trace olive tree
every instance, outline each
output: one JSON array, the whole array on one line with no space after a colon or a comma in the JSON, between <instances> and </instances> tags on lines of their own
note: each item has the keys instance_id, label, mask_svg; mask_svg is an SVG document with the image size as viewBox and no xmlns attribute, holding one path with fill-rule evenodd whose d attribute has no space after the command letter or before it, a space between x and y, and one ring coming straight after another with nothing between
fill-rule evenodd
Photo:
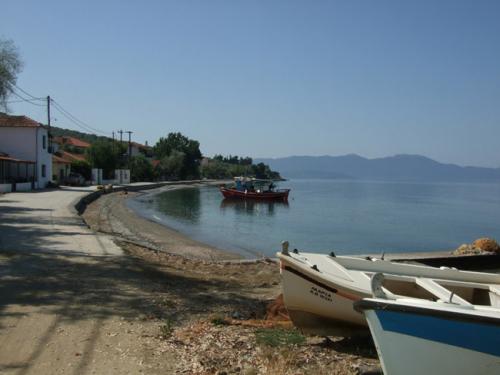
<instances>
[{"instance_id":1,"label":"olive tree","mask_svg":"<svg viewBox=\"0 0 500 375\"><path fill-rule=\"evenodd\" d=\"M16 84L17 74L21 72L23 64L20 59L18 51L13 41L0 39L0 109L8 110L7 103L7 99L9 95L13 90L13 86Z\"/></svg>"}]
</instances>

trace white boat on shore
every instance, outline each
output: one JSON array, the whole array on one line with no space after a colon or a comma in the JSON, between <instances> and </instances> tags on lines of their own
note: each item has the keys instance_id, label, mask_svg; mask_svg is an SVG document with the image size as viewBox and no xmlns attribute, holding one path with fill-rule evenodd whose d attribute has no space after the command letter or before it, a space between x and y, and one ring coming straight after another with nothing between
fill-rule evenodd
<instances>
[{"instance_id":1,"label":"white boat on shore","mask_svg":"<svg viewBox=\"0 0 500 375\"><path fill-rule=\"evenodd\" d=\"M393 299L403 296L425 299L432 301L447 300L453 293L454 301L465 306L471 304L500 307L500 274L464 271L452 269L397 263L373 258L369 259L313 253L290 252L285 245L279 254L283 292L285 305L294 324L305 333L329 336L350 336L359 333L367 333L366 317L354 310L353 303L372 296L370 281L372 275L379 272L385 273L384 292Z\"/></svg>"},{"instance_id":2,"label":"white boat on shore","mask_svg":"<svg viewBox=\"0 0 500 375\"><path fill-rule=\"evenodd\" d=\"M365 314L385 375L414 374L441 375L500 374L500 309L486 306L456 304L452 295L449 301L441 301L435 302L427 300L410 298L400 298L393 300L382 298L367 298L355 303L355 308Z\"/></svg>"}]
</instances>

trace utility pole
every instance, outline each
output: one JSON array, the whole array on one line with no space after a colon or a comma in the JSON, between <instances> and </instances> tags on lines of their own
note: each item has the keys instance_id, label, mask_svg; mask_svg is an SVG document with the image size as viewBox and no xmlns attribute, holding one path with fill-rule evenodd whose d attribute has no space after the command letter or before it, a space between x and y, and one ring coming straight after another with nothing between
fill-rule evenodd
<instances>
[{"instance_id":1,"label":"utility pole","mask_svg":"<svg viewBox=\"0 0 500 375\"><path fill-rule=\"evenodd\" d=\"M51 122L50 109L50 104L51 100L50 96L47 96L47 115L49 131L50 131Z\"/></svg>"},{"instance_id":2,"label":"utility pole","mask_svg":"<svg viewBox=\"0 0 500 375\"><path fill-rule=\"evenodd\" d=\"M119 154L120 152L120 164L123 161L122 146L123 130L120 129L118 132L120 135Z\"/></svg>"},{"instance_id":3,"label":"utility pole","mask_svg":"<svg viewBox=\"0 0 500 375\"><path fill-rule=\"evenodd\" d=\"M128 145L128 166L130 170L131 149L131 134L134 132L130 131L126 131L126 134L127 132L129 136Z\"/></svg>"},{"instance_id":4,"label":"utility pole","mask_svg":"<svg viewBox=\"0 0 500 375\"><path fill-rule=\"evenodd\" d=\"M47 139L49 153L52 153L51 128L51 124L50 107L51 99L49 95L47 97L47 115L48 133L48 141Z\"/></svg>"},{"instance_id":5,"label":"utility pole","mask_svg":"<svg viewBox=\"0 0 500 375\"><path fill-rule=\"evenodd\" d=\"M123 133L123 129L122 131L121 129L116 132L120 134L120 141L118 151L119 149L119 154L120 168L123 161L122 145Z\"/></svg>"}]
</instances>

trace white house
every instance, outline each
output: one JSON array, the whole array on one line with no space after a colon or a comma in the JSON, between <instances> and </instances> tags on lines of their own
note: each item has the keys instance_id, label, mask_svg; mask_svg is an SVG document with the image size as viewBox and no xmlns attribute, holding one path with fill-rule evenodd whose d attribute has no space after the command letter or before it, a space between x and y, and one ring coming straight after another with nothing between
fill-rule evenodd
<instances>
[{"instance_id":1,"label":"white house","mask_svg":"<svg viewBox=\"0 0 500 375\"><path fill-rule=\"evenodd\" d=\"M131 142L130 145L130 153L132 157L134 157L142 154L144 156L149 159L151 159L152 158L153 150L147 143L147 141L145 145L135 142ZM128 148L128 143L124 142L127 146Z\"/></svg>"},{"instance_id":2,"label":"white house","mask_svg":"<svg viewBox=\"0 0 500 375\"><path fill-rule=\"evenodd\" d=\"M12 158L18 159L35 164L34 181L35 188L44 188L52 178L52 155L49 151L49 136L47 127L25 116L13 116L0 112L0 152L7 155Z\"/></svg>"}]
</instances>

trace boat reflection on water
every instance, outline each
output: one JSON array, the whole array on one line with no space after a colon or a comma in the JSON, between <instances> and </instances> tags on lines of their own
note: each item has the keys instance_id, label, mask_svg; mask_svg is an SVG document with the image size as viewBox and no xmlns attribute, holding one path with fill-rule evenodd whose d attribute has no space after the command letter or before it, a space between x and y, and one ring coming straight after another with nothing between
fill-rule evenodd
<instances>
[{"instance_id":1,"label":"boat reflection on water","mask_svg":"<svg viewBox=\"0 0 500 375\"><path fill-rule=\"evenodd\" d=\"M265 214L271 216L275 214L276 208L288 208L290 204L286 201L269 201L247 200L226 198L221 201L220 206L221 210L225 210L232 209L237 213L246 214Z\"/></svg>"}]
</instances>

